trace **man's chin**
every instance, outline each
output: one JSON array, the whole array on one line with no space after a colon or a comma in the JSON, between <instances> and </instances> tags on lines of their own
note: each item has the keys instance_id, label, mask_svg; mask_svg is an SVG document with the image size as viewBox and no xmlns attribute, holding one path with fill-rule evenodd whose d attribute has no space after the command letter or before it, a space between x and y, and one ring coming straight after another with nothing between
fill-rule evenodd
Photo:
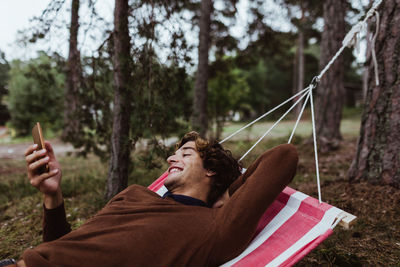
<instances>
[{"instance_id":1,"label":"man's chin","mask_svg":"<svg viewBox=\"0 0 400 267\"><path fill-rule=\"evenodd\" d=\"M164 182L164 186L169 190L171 190L177 182L179 179L176 174L172 173L172 174L170 173L167 177Z\"/></svg>"}]
</instances>

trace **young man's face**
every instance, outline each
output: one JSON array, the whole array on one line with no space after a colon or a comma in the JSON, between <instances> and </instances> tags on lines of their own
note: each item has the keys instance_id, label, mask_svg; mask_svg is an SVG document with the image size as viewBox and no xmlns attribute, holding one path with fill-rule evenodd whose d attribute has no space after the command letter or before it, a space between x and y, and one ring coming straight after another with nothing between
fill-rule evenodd
<instances>
[{"instance_id":1,"label":"young man's face","mask_svg":"<svg viewBox=\"0 0 400 267\"><path fill-rule=\"evenodd\" d=\"M174 155L170 156L167 160L169 165L169 169L168 170L169 174L164 184L172 193L177 194L184 194L189 191L191 192L194 190L206 190L203 188L209 188L209 179L207 179L212 173L203 168L203 162L197 149L194 141L189 141L176 151Z\"/></svg>"}]
</instances>

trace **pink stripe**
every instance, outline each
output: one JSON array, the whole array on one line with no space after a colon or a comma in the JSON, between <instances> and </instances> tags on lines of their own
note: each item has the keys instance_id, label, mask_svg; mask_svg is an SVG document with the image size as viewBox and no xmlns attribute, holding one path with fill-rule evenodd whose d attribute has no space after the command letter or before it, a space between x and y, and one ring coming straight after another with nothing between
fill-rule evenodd
<instances>
[{"instance_id":1,"label":"pink stripe","mask_svg":"<svg viewBox=\"0 0 400 267\"><path fill-rule=\"evenodd\" d=\"M270 222L286 205L291 195L296 192L296 191L291 188L287 187L278 195L278 196L268 209L266 210L260 219L260 220L256 229L256 232L254 236L257 236Z\"/></svg>"},{"instance_id":2,"label":"pink stripe","mask_svg":"<svg viewBox=\"0 0 400 267\"><path fill-rule=\"evenodd\" d=\"M155 192L156 192L163 186L164 182L168 175L168 171L166 171L157 179L149 186L147 187L151 190Z\"/></svg>"},{"instance_id":3,"label":"pink stripe","mask_svg":"<svg viewBox=\"0 0 400 267\"><path fill-rule=\"evenodd\" d=\"M295 264L314 249L315 248L328 237L333 233L333 230L329 228L326 232L315 239L294 254L279 266L291 266Z\"/></svg>"},{"instance_id":4,"label":"pink stripe","mask_svg":"<svg viewBox=\"0 0 400 267\"><path fill-rule=\"evenodd\" d=\"M236 263L234 266L264 266L278 256L307 233L311 229L321 220L326 210L328 210L331 206L324 203L318 205L318 200L309 197L302 201L297 212L292 216L261 245L245 257Z\"/></svg>"}]
</instances>

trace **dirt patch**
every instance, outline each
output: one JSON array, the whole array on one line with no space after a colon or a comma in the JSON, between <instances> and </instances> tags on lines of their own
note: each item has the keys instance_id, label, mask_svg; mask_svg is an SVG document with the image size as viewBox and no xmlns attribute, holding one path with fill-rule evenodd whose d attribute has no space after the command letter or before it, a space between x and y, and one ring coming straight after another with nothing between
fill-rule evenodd
<instances>
[{"instance_id":1,"label":"dirt patch","mask_svg":"<svg viewBox=\"0 0 400 267\"><path fill-rule=\"evenodd\" d=\"M311 253L296 265L299 266L400 266L400 190L387 185L372 185L366 182L350 183L347 177L347 171L355 153L356 145L356 139L342 141L341 148L337 151L320 155L320 165L322 200L358 217L355 224L349 231L338 226L332 235ZM312 149L307 145L303 145L298 148L301 155L298 174L302 178L298 181L294 180L293 187L309 195L317 197L317 189L315 179L315 170Z\"/></svg>"},{"instance_id":2,"label":"dirt patch","mask_svg":"<svg viewBox=\"0 0 400 267\"><path fill-rule=\"evenodd\" d=\"M25 143L13 144L0 144L0 159L14 159L18 160L19 159L24 160L24 155L25 151L28 147L29 146L33 144L33 142L23 142ZM56 155L57 156L66 155L64 154L70 153L75 151L74 147L70 144L64 143L57 139L53 139L55 140L50 140Z\"/></svg>"}]
</instances>

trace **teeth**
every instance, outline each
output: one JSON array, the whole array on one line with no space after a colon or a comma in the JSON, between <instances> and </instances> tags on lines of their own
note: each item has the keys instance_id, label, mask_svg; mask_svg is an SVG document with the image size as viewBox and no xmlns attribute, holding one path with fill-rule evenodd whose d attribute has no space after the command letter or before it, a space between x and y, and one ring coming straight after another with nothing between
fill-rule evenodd
<instances>
[{"instance_id":1,"label":"teeth","mask_svg":"<svg viewBox=\"0 0 400 267\"><path fill-rule=\"evenodd\" d=\"M170 171L170 173L177 172L181 172L181 170L177 168L172 168Z\"/></svg>"}]
</instances>

